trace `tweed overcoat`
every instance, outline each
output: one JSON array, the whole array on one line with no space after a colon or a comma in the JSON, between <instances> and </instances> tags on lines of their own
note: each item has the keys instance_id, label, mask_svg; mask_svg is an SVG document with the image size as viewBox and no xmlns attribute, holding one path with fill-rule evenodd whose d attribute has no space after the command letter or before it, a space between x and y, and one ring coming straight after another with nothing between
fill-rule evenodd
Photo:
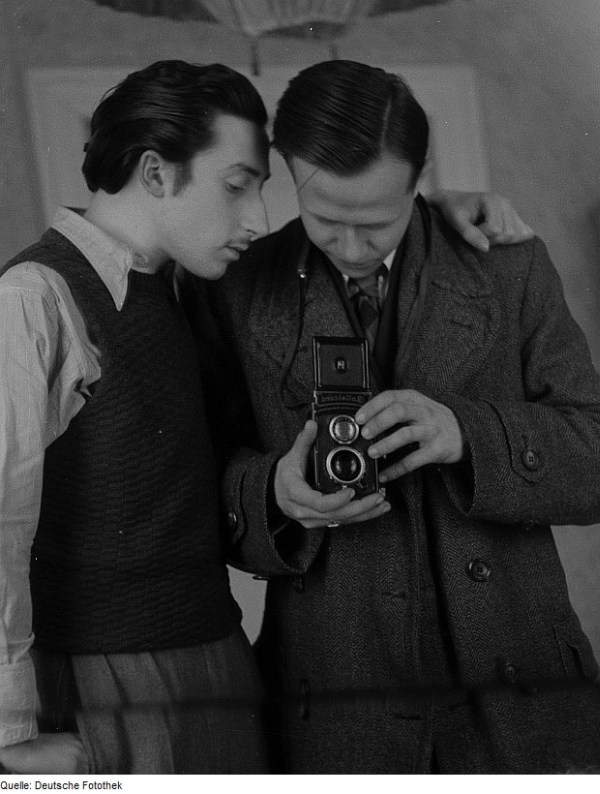
<instances>
[{"instance_id":1,"label":"tweed overcoat","mask_svg":"<svg viewBox=\"0 0 600 794\"><path fill-rule=\"evenodd\" d=\"M430 729L418 708L411 714L410 697L419 690L423 627L418 624L423 549L418 539L426 528L431 562L459 680L471 699L475 735L464 772L552 772L582 769L600 761L600 718L596 660L569 601L565 578L549 525L588 524L600 521L600 384L583 334L569 312L558 276L540 239L480 253L466 246L433 212L430 240L416 208L406 234L402 268L417 269L429 243L431 259L424 312L407 365L392 377L394 388L413 388L453 409L468 445L469 461L430 467L404 477L387 490L394 509L377 521L325 530L306 530L292 523L279 532L270 492L274 461L288 451L307 416L313 386L311 336L347 336L353 333L346 309L321 258L310 259L300 328L298 257L305 236L299 219L254 245L220 282L191 284L196 293L195 316L212 404L215 440L223 461L223 500L237 565L268 579L264 623L257 645L270 691L280 696L284 770L295 772L420 772L412 757L399 757L398 740L418 747ZM407 311L398 297L398 334Z\"/></svg>"}]
</instances>

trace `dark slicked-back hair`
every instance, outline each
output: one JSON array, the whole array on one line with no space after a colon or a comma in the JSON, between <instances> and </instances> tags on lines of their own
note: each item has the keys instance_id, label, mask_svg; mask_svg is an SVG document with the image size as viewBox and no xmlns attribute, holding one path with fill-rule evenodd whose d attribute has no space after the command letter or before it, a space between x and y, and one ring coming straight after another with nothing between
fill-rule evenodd
<instances>
[{"instance_id":1,"label":"dark slicked-back hair","mask_svg":"<svg viewBox=\"0 0 600 794\"><path fill-rule=\"evenodd\" d=\"M341 176L350 176L361 172L386 152L412 165L415 185L424 166L427 154L429 129L426 114L403 79L382 69L351 61L337 60L323 62L306 68L291 80L278 104L273 129L273 146L285 157L295 156L323 169Z\"/></svg>"},{"instance_id":2,"label":"dark slicked-back hair","mask_svg":"<svg viewBox=\"0 0 600 794\"><path fill-rule=\"evenodd\" d=\"M189 179L189 163L197 153L210 147L215 138L214 121L217 115L226 114L248 120L263 128L268 116L260 95L247 78L222 64L197 65L178 60L166 60L157 62L128 76L104 96L92 116L91 137L85 147L86 154L82 169L88 188L93 192L102 189L109 193L116 193L127 183L143 152L152 149L170 162L181 166L178 176L179 188Z\"/></svg>"}]
</instances>

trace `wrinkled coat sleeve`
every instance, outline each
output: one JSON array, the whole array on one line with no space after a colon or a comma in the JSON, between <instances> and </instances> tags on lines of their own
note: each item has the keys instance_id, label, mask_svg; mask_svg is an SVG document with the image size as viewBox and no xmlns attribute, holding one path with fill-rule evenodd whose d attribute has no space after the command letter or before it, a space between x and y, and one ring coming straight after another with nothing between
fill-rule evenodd
<instances>
[{"instance_id":1,"label":"wrinkled coat sleeve","mask_svg":"<svg viewBox=\"0 0 600 794\"><path fill-rule=\"evenodd\" d=\"M211 285L186 275L183 282L190 319L198 340L208 414L211 418L211 432L220 469L221 486L222 522L225 531L229 562L236 567L264 577L301 574L309 567L322 542L322 533L305 529L295 522L289 521L279 513L274 503L272 484L276 463L289 447L284 444L276 451L263 449L253 411L251 398L242 368L235 352L229 302L221 299L228 286L226 281L218 285ZM244 284L237 282L236 306L243 305Z\"/></svg>"},{"instance_id":2,"label":"wrinkled coat sleeve","mask_svg":"<svg viewBox=\"0 0 600 794\"><path fill-rule=\"evenodd\" d=\"M464 467L447 467L443 473L451 498L463 513L471 518L508 523L590 524L600 520L600 380L593 366L585 337L568 309L560 280L541 241L535 240L528 275L522 280L519 341L522 361L522 399L472 399L466 394L444 395L443 400L459 418L471 457L471 477L464 477Z\"/></svg>"}]
</instances>

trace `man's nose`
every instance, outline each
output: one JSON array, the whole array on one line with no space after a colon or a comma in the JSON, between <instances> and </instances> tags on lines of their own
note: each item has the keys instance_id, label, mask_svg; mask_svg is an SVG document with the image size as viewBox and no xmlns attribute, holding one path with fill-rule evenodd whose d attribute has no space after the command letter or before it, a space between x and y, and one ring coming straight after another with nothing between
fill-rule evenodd
<instances>
[{"instance_id":1,"label":"man's nose","mask_svg":"<svg viewBox=\"0 0 600 794\"><path fill-rule=\"evenodd\" d=\"M250 235L253 240L266 235L269 230L268 218L265 203L261 196L252 200L248 207L244 216L243 223L244 228Z\"/></svg>"},{"instance_id":2,"label":"man's nose","mask_svg":"<svg viewBox=\"0 0 600 794\"><path fill-rule=\"evenodd\" d=\"M364 244L360 237L352 227L347 227L339 231L338 242L338 257L349 263L358 263L364 258L365 248Z\"/></svg>"}]
</instances>

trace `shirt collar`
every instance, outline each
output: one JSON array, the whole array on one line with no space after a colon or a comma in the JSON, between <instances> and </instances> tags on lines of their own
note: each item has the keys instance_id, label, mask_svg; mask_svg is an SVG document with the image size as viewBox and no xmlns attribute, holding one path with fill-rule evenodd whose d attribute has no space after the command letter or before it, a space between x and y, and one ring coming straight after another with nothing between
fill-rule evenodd
<instances>
[{"instance_id":1,"label":"shirt collar","mask_svg":"<svg viewBox=\"0 0 600 794\"><path fill-rule=\"evenodd\" d=\"M386 267L389 273L391 270L392 265L396 252L396 250L398 249L394 248L383 261L383 263Z\"/></svg>"},{"instance_id":2,"label":"shirt collar","mask_svg":"<svg viewBox=\"0 0 600 794\"><path fill-rule=\"evenodd\" d=\"M88 260L108 290L118 310L122 309L128 291L128 277L130 269L147 271L146 261L143 256L135 252L127 245L118 241L84 218L79 211L62 207L57 210L52 223L52 227L66 237Z\"/></svg>"},{"instance_id":3,"label":"shirt collar","mask_svg":"<svg viewBox=\"0 0 600 794\"><path fill-rule=\"evenodd\" d=\"M385 258L382 262L390 273L395 254L397 249L393 249ZM350 277L344 274L342 274L345 284L349 284L348 283Z\"/></svg>"}]
</instances>

